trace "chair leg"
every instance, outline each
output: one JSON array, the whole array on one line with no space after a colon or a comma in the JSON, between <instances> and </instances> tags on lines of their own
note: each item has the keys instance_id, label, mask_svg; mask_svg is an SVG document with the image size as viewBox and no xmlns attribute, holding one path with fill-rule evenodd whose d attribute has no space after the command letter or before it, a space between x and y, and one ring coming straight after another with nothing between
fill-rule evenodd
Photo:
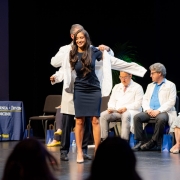
<instances>
[{"instance_id":1,"label":"chair leg","mask_svg":"<svg viewBox=\"0 0 180 180\"><path fill-rule=\"evenodd\" d=\"M26 138L30 138L30 134L31 126L30 127L31 120L29 120L29 124L27 126L28 133L28 137Z\"/></svg>"},{"instance_id":2,"label":"chair leg","mask_svg":"<svg viewBox=\"0 0 180 180\"><path fill-rule=\"evenodd\" d=\"M56 131L56 121L54 121L54 131Z\"/></svg>"},{"instance_id":3,"label":"chair leg","mask_svg":"<svg viewBox=\"0 0 180 180\"><path fill-rule=\"evenodd\" d=\"M45 133L44 121L42 119L42 124L44 132Z\"/></svg>"},{"instance_id":4,"label":"chair leg","mask_svg":"<svg viewBox=\"0 0 180 180\"><path fill-rule=\"evenodd\" d=\"M120 137L120 135L117 125L117 123L114 127L115 132L116 136Z\"/></svg>"},{"instance_id":5,"label":"chair leg","mask_svg":"<svg viewBox=\"0 0 180 180\"><path fill-rule=\"evenodd\" d=\"M121 121L117 121L117 129L119 133L120 138L121 136Z\"/></svg>"},{"instance_id":6,"label":"chair leg","mask_svg":"<svg viewBox=\"0 0 180 180\"><path fill-rule=\"evenodd\" d=\"M46 119L45 124L45 142L46 142L47 130L48 119L47 121Z\"/></svg>"}]
</instances>

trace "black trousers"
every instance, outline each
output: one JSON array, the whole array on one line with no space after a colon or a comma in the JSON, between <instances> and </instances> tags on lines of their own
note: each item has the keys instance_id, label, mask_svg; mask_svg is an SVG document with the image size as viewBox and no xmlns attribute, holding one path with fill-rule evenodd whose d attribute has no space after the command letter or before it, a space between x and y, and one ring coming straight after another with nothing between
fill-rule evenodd
<instances>
[{"instance_id":1,"label":"black trousers","mask_svg":"<svg viewBox=\"0 0 180 180\"><path fill-rule=\"evenodd\" d=\"M63 114L62 123L62 128L61 145L60 152L63 153L67 153L69 152L70 144L70 135L71 131L74 126L75 122L74 118L75 116L73 115ZM87 153L88 147L88 143L90 135L91 129L91 124L90 117L86 117L85 119L84 128L84 135L82 144L82 148L84 153Z\"/></svg>"},{"instance_id":2,"label":"black trousers","mask_svg":"<svg viewBox=\"0 0 180 180\"><path fill-rule=\"evenodd\" d=\"M62 122L63 114L61 112L61 108L59 108L58 110L57 108L56 115L56 119L55 117L56 125L56 130L59 129L63 130L62 129ZM61 136L59 135L54 135L54 140L61 141Z\"/></svg>"},{"instance_id":3,"label":"black trousers","mask_svg":"<svg viewBox=\"0 0 180 180\"><path fill-rule=\"evenodd\" d=\"M167 113L166 112L162 112L164 113L161 113L155 117L155 127L154 132L152 136L152 139L157 143L161 140L163 136L163 132L166 124L167 123L169 118ZM148 122L150 120L150 116L146 113L144 112L143 112L136 114L134 117L134 138L137 140L142 141L144 140L143 133L143 128L142 123Z\"/></svg>"},{"instance_id":4,"label":"black trousers","mask_svg":"<svg viewBox=\"0 0 180 180\"><path fill-rule=\"evenodd\" d=\"M62 122L63 114L61 112L61 108L59 108L58 110L57 108L56 115L56 119L55 117L56 125L56 131L58 129L62 129Z\"/></svg>"}]
</instances>

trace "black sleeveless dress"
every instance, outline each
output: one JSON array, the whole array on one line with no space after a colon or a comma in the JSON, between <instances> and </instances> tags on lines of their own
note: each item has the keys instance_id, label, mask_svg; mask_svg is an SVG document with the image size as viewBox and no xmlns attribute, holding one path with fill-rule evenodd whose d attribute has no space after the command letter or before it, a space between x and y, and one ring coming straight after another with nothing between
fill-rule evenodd
<instances>
[{"instance_id":1,"label":"black sleeveless dress","mask_svg":"<svg viewBox=\"0 0 180 180\"><path fill-rule=\"evenodd\" d=\"M75 65L75 69L77 76L75 80L74 87L74 99L75 113L75 117L80 117L95 116L99 117L100 116L101 98L101 92L100 83L95 73L95 64L96 60L100 61L102 58L102 52L92 46L91 48L92 52L91 68L91 72L86 75L84 78L81 70L82 66L81 59L82 53L78 53L78 57L79 59Z\"/></svg>"}]
</instances>

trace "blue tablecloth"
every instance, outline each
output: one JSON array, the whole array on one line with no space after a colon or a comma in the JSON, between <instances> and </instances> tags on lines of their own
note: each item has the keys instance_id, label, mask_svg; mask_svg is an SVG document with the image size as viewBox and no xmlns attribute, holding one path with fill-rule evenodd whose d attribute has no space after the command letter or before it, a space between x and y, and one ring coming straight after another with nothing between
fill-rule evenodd
<instances>
[{"instance_id":1,"label":"blue tablecloth","mask_svg":"<svg viewBox=\"0 0 180 180\"><path fill-rule=\"evenodd\" d=\"M13 140L19 140L23 139L23 135L25 130L25 120L24 113L23 102L19 101L0 101L0 141Z\"/></svg>"}]
</instances>

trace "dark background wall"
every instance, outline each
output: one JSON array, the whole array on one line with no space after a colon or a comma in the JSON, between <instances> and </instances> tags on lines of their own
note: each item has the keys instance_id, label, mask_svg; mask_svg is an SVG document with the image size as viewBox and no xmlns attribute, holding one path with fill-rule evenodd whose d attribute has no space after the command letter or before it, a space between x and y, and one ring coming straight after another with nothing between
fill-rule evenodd
<instances>
[{"instance_id":1,"label":"dark background wall","mask_svg":"<svg viewBox=\"0 0 180 180\"><path fill-rule=\"evenodd\" d=\"M85 29L89 32L92 42L96 46L100 44L105 44L113 48L117 42L123 43L129 41L137 47L138 55L138 60L148 71L143 78L136 78L136 81L142 85L145 91L147 84L151 82L149 75L149 67L152 63L159 62L163 63L167 69L167 78L175 83L178 91L180 90L178 61L180 56L179 51L180 29L178 24L179 20L179 11L177 1L169 0L164 1L156 0L152 0L146 1L142 0L136 1L132 0L116 1L77 1L43 0L35 1L9 0L9 88L10 100L24 101L26 117L41 114L45 97L49 94L61 94L62 83L52 86L50 83L49 78L57 69L50 65L51 57L55 55L59 47L70 43L70 39L69 30L72 24L78 23L83 25Z\"/></svg>"},{"instance_id":2,"label":"dark background wall","mask_svg":"<svg viewBox=\"0 0 180 180\"><path fill-rule=\"evenodd\" d=\"M8 38L8 1L6 0L0 0L0 101L7 100L9 100L9 69L8 52L8 43L9 45Z\"/></svg>"}]
</instances>

